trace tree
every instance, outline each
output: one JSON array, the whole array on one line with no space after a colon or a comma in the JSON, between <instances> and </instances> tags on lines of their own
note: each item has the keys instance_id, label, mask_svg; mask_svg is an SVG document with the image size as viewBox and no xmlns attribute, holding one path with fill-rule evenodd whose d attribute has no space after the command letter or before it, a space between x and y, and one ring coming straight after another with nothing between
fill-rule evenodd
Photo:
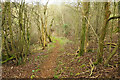
<instances>
[{"instance_id":1,"label":"tree","mask_svg":"<svg viewBox=\"0 0 120 80\"><path fill-rule=\"evenodd\" d=\"M81 36L80 40L80 44L79 55L82 56L84 52L85 44L85 40L86 36L85 38L86 35L86 31L87 25L86 21L87 23L86 16L88 18L89 11L89 7L90 3L88 2L83 2L83 12L82 25Z\"/></svg>"},{"instance_id":2,"label":"tree","mask_svg":"<svg viewBox=\"0 0 120 80\"><path fill-rule=\"evenodd\" d=\"M7 2L3 3L3 8L2 15L3 13L2 20L2 41L3 41L2 45L3 59L4 61L1 63L7 62L7 61L12 59L15 58L17 63L17 64L21 64L21 63L26 61L27 56L29 52L29 29L28 25L29 27L27 12L26 13L27 9L26 7L27 7L24 1L20 1L22 2L18 4L19 3L15 3ZM15 11L17 12L14 12Z\"/></svg>"},{"instance_id":3,"label":"tree","mask_svg":"<svg viewBox=\"0 0 120 80\"><path fill-rule=\"evenodd\" d=\"M118 65L119 66L118 69L119 69L118 71L119 73L118 74L120 77L120 18L118 21L118 31L119 29L118 35L119 33L118 40L118 62L119 60ZM118 13L120 16L120 0L118 3Z\"/></svg>"},{"instance_id":4,"label":"tree","mask_svg":"<svg viewBox=\"0 0 120 80\"><path fill-rule=\"evenodd\" d=\"M104 41L107 29L108 25L108 21L110 14L111 13L109 9L110 3L109 2L105 2L104 5L105 12L104 19L104 25L101 30L101 32L99 40L99 46L97 58L97 63L96 61L97 64L102 62L103 58L103 54L104 50L103 52L104 45Z\"/></svg>"}]
</instances>

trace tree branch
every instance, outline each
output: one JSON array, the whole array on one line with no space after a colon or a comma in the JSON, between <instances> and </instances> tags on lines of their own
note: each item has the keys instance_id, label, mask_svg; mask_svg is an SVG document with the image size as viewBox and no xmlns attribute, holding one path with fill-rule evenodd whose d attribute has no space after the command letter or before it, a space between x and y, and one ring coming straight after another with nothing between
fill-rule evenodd
<instances>
[{"instance_id":1,"label":"tree branch","mask_svg":"<svg viewBox=\"0 0 120 80\"><path fill-rule=\"evenodd\" d=\"M120 18L120 16L113 16L115 17L111 17L106 21L108 22L113 19L117 19Z\"/></svg>"}]
</instances>

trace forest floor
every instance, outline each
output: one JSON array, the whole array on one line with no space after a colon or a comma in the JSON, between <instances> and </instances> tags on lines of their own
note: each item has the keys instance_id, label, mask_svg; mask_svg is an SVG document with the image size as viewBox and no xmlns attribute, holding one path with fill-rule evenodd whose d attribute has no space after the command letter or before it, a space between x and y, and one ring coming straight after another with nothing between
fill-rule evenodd
<instances>
[{"instance_id":1,"label":"forest floor","mask_svg":"<svg viewBox=\"0 0 120 80\"><path fill-rule=\"evenodd\" d=\"M118 57L117 53L112 59L110 62L108 67L104 67L104 64L100 64L96 66L92 63L96 61L96 56L97 48L94 48L94 50L90 49L89 50L89 51L82 56L80 57L75 55L77 49L78 49L77 45L76 45L71 41L67 39L63 38L54 38L54 39L53 43L49 43L48 47L44 50L40 50L39 47L34 49L32 52L32 55L28 56L27 62L24 64L20 64L22 65L17 66L12 62L14 61L9 61L9 62L2 65L2 77L4 78L120 78L120 77L118 77L118 64L116 63L118 58ZM105 52L104 56L104 60L105 60L109 53ZM93 46L93 43L92 44Z\"/></svg>"},{"instance_id":2,"label":"forest floor","mask_svg":"<svg viewBox=\"0 0 120 80\"><path fill-rule=\"evenodd\" d=\"M14 66L16 65L11 62L13 61L11 61L8 63L3 65L3 69L2 67L3 72L2 76L4 77L11 78L35 78L33 77L38 78L53 78L54 74L54 69L56 66L56 61L59 51L60 45L58 41L57 41L52 45L56 45L51 47L53 48L52 49L48 51L47 49L43 50L42 52L38 50L36 50L34 54L31 56L29 56L28 63L17 66Z\"/></svg>"}]
</instances>

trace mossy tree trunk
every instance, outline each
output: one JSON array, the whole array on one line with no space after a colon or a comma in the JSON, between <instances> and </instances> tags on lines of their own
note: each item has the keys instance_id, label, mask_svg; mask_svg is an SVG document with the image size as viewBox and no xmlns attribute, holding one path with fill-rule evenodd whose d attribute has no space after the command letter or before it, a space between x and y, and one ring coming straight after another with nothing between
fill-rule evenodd
<instances>
[{"instance_id":1,"label":"mossy tree trunk","mask_svg":"<svg viewBox=\"0 0 120 80\"><path fill-rule=\"evenodd\" d=\"M89 4L91 3L87 2L83 2L83 12L82 25L81 36L80 40L80 44L79 55L82 56L84 54L85 44L86 33L87 23L86 16L88 19L89 9Z\"/></svg>"},{"instance_id":2,"label":"mossy tree trunk","mask_svg":"<svg viewBox=\"0 0 120 80\"><path fill-rule=\"evenodd\" d=\"M8 58L12 56L13 54L14 56L13 52L14 54L13 50L14 52L13 38L12 24L11 20L12 22L11 17L12 19L11 14L11 3L10 2L6 2L4 3L2 9L3 7L2 14L2 40L3 44L2 42L2 47L5 51L5 54L7 54Z\"/></svg>"},{"instance_id":3,"label":"mossy tree trunk","mask_svg":"<svg viewBox=\"0 0 120 80\"><path fill-rule=\"evenodd\" d=\"M49 24L50 29L49 27L49 32L48 37L50 42L52 42L51 37L51 29L53 25L54 19L54 17L51 21L50 26Z\"/></svg>"},{"instance_id":4,"label":"mossy tree trunk","mask_svg":"<svg viewBox=\"0 0 120 80\"><path fill-rule=\"evenodd\" d=\"M99 32L98 32L100 27L99 26L100 15L99 17L100 9L100 2L96 2L95 5L97 7L95 7L97 11L96 18L96 29L95 30L96 34L99 34ZM96 43L98 41L96 37Z\"/></svg>"},{"instance_id":5,"label":"mossy tree trunk","mask_svg":"<svg viewBox=\"0 0 120 80\"><path fill-rule=\"evenodd\" d=\"M119 69L118 71L119 73L118 74L120 77L120 19L118 19L118 31L119 29L118 35L119 33L118 40L118 62L119 60L118 65L119 66L118 69ZM118 13L120 16L120 0L118 3Z\"/></svg>"},{"instance_id":6,"label":"mossy tree trunk","mask_svg":"<svg viewBox=\"0 0 120 80\"><path fill-rule=\"evenodd\" d=\"M16 59L19 65L20 63L21 65L21 63L26 61L26 58L29 52L29 40L30 42L29 37L29 30L28 23L27 12L25 11L27 11L25 6L25 2L24 1L22 2L21 3L19 7L19 37L20 35L19 40L19 47L18 48L20 52L16 54Z\"/></svg>"},{"instance_id":7,"label":"mossy tree trunk","mask_svg":"<svg viewBox=\"0 0 120 80\"><path fill-rule=\"evenodd\" d=\"M49 0L48 1L44 7L44 19L45 29L44 27L45 30L46 38L48 38L49 42L52 42L51 38L48 33L47 30L48 19L48 15L47 10Z\"/></svg>"},{"instance_id":8,"label":"mossy tree trunk","mask_svg":"<svg viewBox=\"0 0 120 80\"><path fill-rule=\"evenodd\" d=\"M51 38L47 31L48 29L47 30L48 20L48 16L47 9L49 0L48 0L46 4L45 6L44 4L44 9L43 16L41 16L41 30L42 36L41 37L43 50L45 47L46 45L47 47L47 40L48 38L49 42L52 42Z\"/></svg>"},{"instance_id":9,"label":"mossy tree trunk","mask_svg":"<svg viewBox=\"0 0 120 80\"><path fill-rule=\"evenodd\" d=\"M3 56L7 54L7 57L10 57L10 52L9 54L10 50L8 44L8 43L7 39L8 41L7 33L8 35L7 30L7 20L6 16L7 12L7 2L5 2L4 4L3 2L2 9L2 49L5 51L3 55L2 53ZM2 50L2 52L3 52L3 51Z\"/></svg>"},{"instance_id":10,"label":"mossy tree trunk","mask_svg":"<svg viewBox=\"0 0 120 80\"><path fill-rule=\"evenodd\" d=\"M112 25L110 29L111 29L110 32L110 43L109 52L111 52L111 50L112 44L111 46L112 42L113 31L114 23L114 18L112 21ZM113 11L113 16L115 16L116 6L116 2L114 2L114 4L113 8L114 6Z\"/></svg>"},{"instance_id":11,"label":"mossy tree trunk","mask_svg":"<svg viewBox=\"0 0 120 80\"><path fill-rule=\"evenodd\" d=\"M85 52L87 52L87 48L89 44L90 39L89 35L90 37L90 28L88 23L86 21L86 27L85 40L85 49L84 47ZM89 21L89 15L90 5L90 1L87 5L87 8L86 17Z\"/></svg>"},{"instance_id":12,"label":"mossy tree trunk","mask_svg":"<svg viewBox=\"0 0 120 80\"><path fill-rule=\"evenodd\" d=\"M110 14L111 13L109 9L110 3L109 2L105 2L104 5L105 12L104 21L104 25L101 30L99 41L99 47L98 51L97 60L96 64L101 63L103 59L103 54L104 50L103 52L104 45L104 41L107 29L108 25L108 21Z\"/></svg>"}]
</instances>

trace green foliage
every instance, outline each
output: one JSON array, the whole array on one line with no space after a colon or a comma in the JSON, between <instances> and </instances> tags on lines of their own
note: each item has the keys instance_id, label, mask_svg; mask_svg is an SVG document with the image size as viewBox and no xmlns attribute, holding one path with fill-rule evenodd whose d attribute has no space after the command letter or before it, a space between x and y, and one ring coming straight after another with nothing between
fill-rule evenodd
<instances>
[{"instance_id":1,"label":"green foliage","mask_svg":"<svg viewBox=\"0 0 120 80\"><path fill-rule=\"evenodd\" d=\"M42 55L42 57L46 58L47 57L49 56L47 55Z\"/></svg>"},{"instance_id":2,"label":"green foliage","mask_svg":"<svg viewBox=\"0 0 120 80\"><path fill-rule=\"evenodd\" d=\"M75 76L81 75L80 74L80 73L76 73Z\"/></svg>"},{"instance_id":3,"label":"green foliage","mask_svg":"<svg viewBox=\"0 0 120 80\"><path fill-rule=\"evenodd\" d=\"M75 60L73 59L70 61L73 62Z\"/></svg>"},{"instance_id":4,"label":"green foliage","mask_svg":"<svg viewBox=\"0 0 120 80\"><path fill-rule=\"evenodd\" d=\"M79 63L81 60L78 60Z\"/></svg>"},{"instance_id":5,"label":"green foliage","mask_svg":"<svg viewBox=\"0 0 120 80\"><path fill-rule=\"evenodd\" d=\"M52 41L54 42L58 41L60 43L61 47L59 50L62 51L64 51L64 45L68 43L69 43L73 42L64 37L52 37Z\"/></svg>"},{"instance_id":6,"label":"green foliage","mask_svg":"<svg viewBox=\"0 0 120 80\"><path fill-rule=\"evenodd\" d=\"M71 77L73 74L71 71L70 73Z\"/></svg>"},{"instance_id":7,"label":"green foliage","mask_svg":"<svg viewBox=\"0 0 120 80\"><path fill-rule=\"evenodd\" d=\"M41 70L39 69L35 69L37 70L32 70L32 74L30 78L32 79L35 78L35 73Z\"/></svg>"},{"instance_id":8,"label":"green foliage","mask_svg":"<svg viewBox=\"0 0 120 80\"><path fill-rule=\"evenodd\" d=\"M55 70L58 71L58 67L56 67Z\"/></svg>"},{"instance_id":9,"label":"green foliage","mask_svg":"<svg viewBox=\"0 0 120 80\"><path fill-rule=\"evenodd\" d=\"M58 40L61 45L62 46L69 42L69 43L73 42L64 37L52 37L53 42L54 41Z\"/></svg>"},{"instance_id":10,"label":"green foliage","mask_svg":"<svg viewBox=\"0 0 120 80\"><path fill-rule=\"evenodd\" d=\"M70 56L71 55L76 55L72 53L66 53L66 55Z\"/></svg>"},{"instance_id":11,"label":"green foliage","mask_svg":"<svg viewBox=\"0 0 120 80\"><path fill-rule=\"evenodd\" d=\"M21 56L20 58L19 56L18 65L20 65L22 61L22 60Z\"/></svg>"},{"instance_id":12,"label":"green foliage","mask_svg":"<svg viewBox=\"0 0 120 80\"><path fill-rule=\"evenodd\" d=\"M63 24L64 32L66 38L69 32L68 24Z\"/></svg>"},{"instance_id":13,"label":"green foliage","mask_svg":"<svg viewBox=\"0 0 120 80\"><path fill-rule=\"evenodd\" d=\"M38 59L35 59L35 63L37 60Z\"/></svg>"},{"instance_id":14,"label":"green foliage","mask_svg":"<svg viewBox=\"0 0 120 80\"><path fill-rule=\"evenodd\" d=\"M59 63L59 64L63 64L60 60Z\"/></svg>"},{"instance_id":15,"label":"green foliage","mask_svg":"<svg viewBox=\"0 0 120 80\"><path fill-rule=\"evenodd\" d=\"M54 42L55 44L55 40L53 43L48 44L48 49L51 49L55 47Z\"/></svg>"},{"instance_id":16,"label":"green foliage","mask_svg":"<svg viewBox=\"0 0 120 80\"><path fill-rule=\"evenodd\" d=\"M36 69L36 72L40 71L40 69Z\"/></svg>"},{"instance_id":17,"label":"green foliage","mask_svg":"<svg viewBox=\"0 0 120 80\"><path fill-rule=\"evenodd\" d=\"M40 56L37 56L37 58L38 60Z\"/></svg>"},{"instance_id":18,"label":"green foliage","mask_svg":"<svg viewBox=\"0 0 120 80\"><path fill-rule=\"evenodd\" d=\"M35 69L37 70L32 70L33 73L40 71L40 69Z\"/></svg>"},{"instance_id":19,"label":"green foliage","mask_svg":"<svg viewBox=\"0 0 120 80\"><path fill-rule=\"evenodd\" d=\"M30 77L31 79L35 78L35 75L33 75Z\"/></svg>"},{"instance_id":20,"label":"green foliage","mask_svg":"<svg viewBox=\"0 0 120 80\"><path fill-rule=\"evenodd\" d=\"M120 32L120 28L117 27L113 32L113 33L117 33Z\"/></svg>"},{"instance_id":21,"label":"green foliage","mask_svg":"<svg viewBox=\"0 0 120 80\"><path fill-rule=\"evenodd\" d=\"M68 24L63 24L63 28L66 29L68 28Z\"/></svg>"},{"instance_id":22,"label":"green foliage","mask_svg":"<svg viewBox=\"0 0 120 80\"><path fill-rule=\"evenodd\" d=\"M53 77L58 79L59 77L59 75L53 75L55 76Z\"/></svg>"},{"instance_id":23,"label":"green foliage","mask_svg":"<svg viewBox=\"0 0 120 80\"><path fill-rule=\"evenodd\" d=\"M83 64L79 67L82 68L86 66L87 65Z\"/></svg>"},{"instance_id":24,"label":"green foliage","mask_svg":"<svg viewBox=\"0 0 120 80\"><path fill-rule=\"evenodd\" d=\"M33 74L35 71L36 70L32 70Z\"/></svg>"}]
</instances>

